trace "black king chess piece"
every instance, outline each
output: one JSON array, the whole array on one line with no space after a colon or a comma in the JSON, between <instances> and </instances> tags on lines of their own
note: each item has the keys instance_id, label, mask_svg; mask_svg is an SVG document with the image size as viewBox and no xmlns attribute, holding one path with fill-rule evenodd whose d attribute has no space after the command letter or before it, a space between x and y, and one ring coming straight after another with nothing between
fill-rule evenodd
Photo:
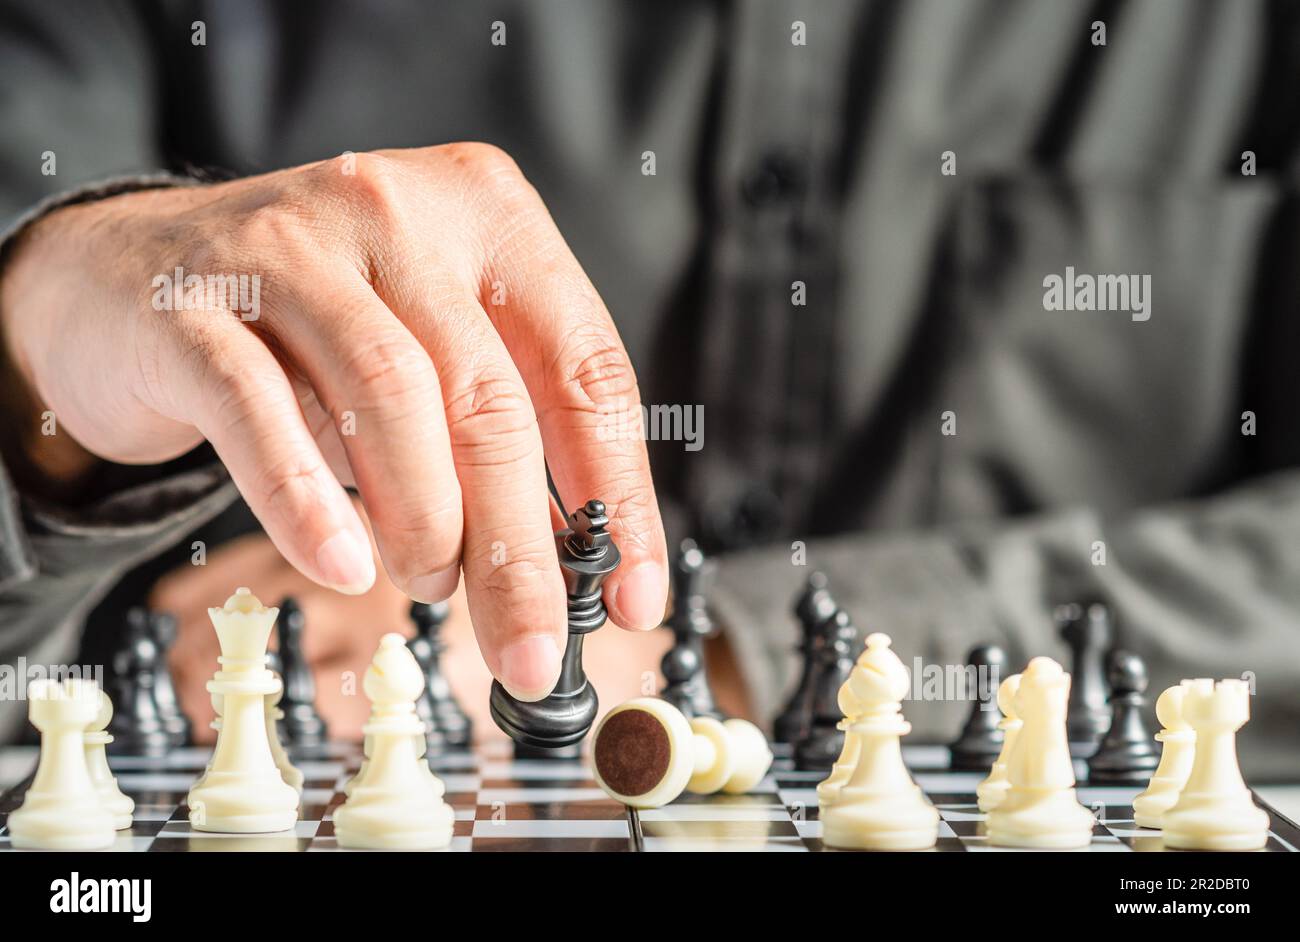
<instances>
[{"instance_id":1,"label":"black king chess piece","mask_svg":"<svg viewBox=\"0 0 1300 942\"><path fill-rule=\"evenodd\" d=\"M708 612L706 599L717 565L706 558L693 540L687 539L681 543L672 571L673 589L673 610L665 624L673 633L674 645L662 659L661 667L666 683L661 695L663 699L674 705L687 717L706 716L721 720L723 716L717 708L708 680L704 657L704 641L715 633L716 629Z\"/></svg>"},{"instance_id":2,"label":"black king chess piece","mask_svg":"<svg viewBox=\"0 0 1300 942\"><path fill-rule=\"evenodd\" d=\"M538 702L525 702L514 699L497 680L492 683L489 708L495 723L515 741L517 757L568 757L578 754L581 742L593 724L598 710L597 694L585 675L582 662L583 637L603 625L607 617L601 597L602 584L618 565L622 556L607 530L608 522L604 502L593 499L569 516L569 528L557 532L555 538L568 598L568 637L559 679L551 695Z\"/></svg>"},{"instance_id":3,"label":"black king chess piece","mask_svg":"<svg viewBox=\"0 0 1300 942\"><path fill-rule=\"evenodd\" d=\"M1093 754L1110 725L1110 711L1107 705L1108 694L1105 664L1105 654L1112 647L1114 636L1108 607L1099 601L1084 605L1073 603L1058 606L1054 615L1060 634L1071 650L1071 682L1067 712L1067 733L1072 756L1083 758Z\"/></svg>"},{"instance_id":4,"label":"black king chess piece","mask_svg":"<svg viewBox=\"0 0 1300 942\"><path fill-rule=\"evenodd\" d=\"M424 691L416 703L417 716L426 724L426 737L431 755L446 747L461 748L469 745L472 731L470 720L454 697L451 687L441 668L441 657L447 646L441 637L442 627L451 613L447 602L432 603L413 602L410 608L410 617L416 628L416 635L406 643L425 674L426 680Z\"/></svg>"},{"instance_id":5,"label":"black king chess piece","mask_svg":"<svg viewBox=\"0 0 1300 942\"><path fill-rule=\"evenodd\" d=\"M284 689L279 706L284 715L279 724L280 731L287 744L302 749L313 749L323 746L327 739L327 728L315 705L315 686L310 667L303 656L302 639L306 618L294 597L287 597L279 603L279 615L276 623L279 669Z\"/></svg>"},{"instance_id":6,"label":"black king chess piece","mask_svg":"<svg viewBox=\"0 0 1300 942\"><path fill-rule=\"evenodd\" d=\"M966 675L974 682L971 711L959 737L950 744L950 769L966 771L984 771L990 768L1001 752L1004 734L997 726L1002 717L996 706L996 693L1006 670L1007 658L1002 648L996 645L987 644L974 647L968 655L967 664L975 676Z\"/></svg>"},{"instance_id":7,"label":"black king chess piece","mask_svg":"<svg viewBox=\"0 0 1300 942\"><path fill-rule=\"evenodd\" d=\"M114 738L108 749L113 752L155 757L165 756L173 743L156 696L156 686L159 674L165 668L163 653L154 637L148 612L139 606L128 610L122 647L116 653L113 660L114 679L113 690L114 710L109 729Z\"/></svg>"},{"instance_id":8,"label":"black king chess piece","mask_svg":"<svg viewBox=\"0 0 1300 942\"><path fill-rule=\"evenodd\" d=\"M814 682L812 721L809 734L795 745L795 767L800 771L830 769L843 750L845 737L838 697L840 687L849 679L860 647L859 632L845 611L840 609L822 626L825 636L818 653L817 673Z\"/></svg>"},{"instance_id":9,"label":"black king chess piece","mask_svg":"<svg viewBox=\"0 0 1300 942\"><path fill-rule=\"evenodd\" d=\"M837 606L829 590L827 577L821 571L815 571L809 575L804 589L796 601L794 612L801 629L802 637L799 649L802 663L801 675L796 688L786 706L774 722L774 739L778 742L792 744L798 743L807 736L810 730L813 708L814 685L820 647L824 640L823 626L834 616Z\"/></svg>"}]
</instances>

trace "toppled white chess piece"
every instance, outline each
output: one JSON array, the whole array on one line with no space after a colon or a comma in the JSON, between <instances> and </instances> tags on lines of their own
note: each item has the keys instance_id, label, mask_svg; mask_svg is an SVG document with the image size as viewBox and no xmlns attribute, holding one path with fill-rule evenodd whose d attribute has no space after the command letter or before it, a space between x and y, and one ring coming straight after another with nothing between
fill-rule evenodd
<instances>
[{"instance_id":1,"label":"toppled white chess piece","mask_svg":"<svg viewBox=\"0 0 1300 942\"><path fill-rule=\"evenodd\" d=\"M1256 805L1244 783L1237 760L1235 741L1237 731L1249 718L1249 689L1245 681L1233 679L1216 682L1197 678L1186 687L1183 699L1183 717L1195 732L1195 752L1190 772L1176 802L1160 819L1163 844L1171 848L1209 850L1252 850L1264 847L1268 837L1269 819L1267 813Z\"/></svg>"},{"instance_id":2,"label":"toppled white chess piece","mask_svg":"<svg viewBox=\"0 0 1300 942\"><path fill-rule=\"evenodd\" d=\"M277 722L284 717L284 711L278 706L283 694L283 678L277 677L279 685L275 691L265 695L265 716L267 736L274 762L286 784L290 785L301 796L304 783L304 775L291 761L279 737Z\"/></svg>"},{"instance_id":3,"label":"toppled white chess piece","mask_svg":"<svg viewBox=\"0 0 1300 942\"><path fill-rule=\"evenodd\" d=\"M1023 723L1007 761L1008 790L988 815L986 825L990 843L1005 846L1063 849L1088 846L1096 820L1091 812L1077 801L1075 778L1068 745L1066 723L1070 678L1056 661L1045 657L1035 657L1022 674L1012 706Z\"/></svg>"},{"instance_id":4,"label":"toppled white chess piece","mask_svg":"<svg viewBox=\"0 0 1300 942\"><path fill-rule=\"evenodd\" d=\"M997 692L997 704L1004 718L998 722L998 728L1004 732L1003 744L999 754L992 766L989 775L977 785L976 791L979 811L987 813L1001 802L1010 786L1007 775L1007 762L1012 752L1023 724L1015 709L1015 699L1021 679L1021 674L1013 674L1002 681Z\"/></svg>"},{"instance_id":5,"label":"toppled white chess piece","mask_svg":"<svg viewBox=\"0 0 1300 942\"><path fill-rule=\"evenodd\" d=\"M672 703L653 697L634 698L611 709L594 729L592 753L593 774L598 784L614 799L637 809L654 809L675 800L685 789L698 794L726 793L738 795L752 790L762 779L774 759L765 737L757 727L742 719L717 720L710 717L686 718Z\"/></svg>"},{"instance_id":6,"label":"toppled white chess piece","mask_svg":"<svg viewBox=\"0 0 1300 942\"><path fill-rule=\"evenodd\" d=\"M831 848L901 850L930 848L937 841L939 814L912 779L902 760L901 737L912 729L901 714L901 701L910 686L906 669L891 648L889 636L875 632L866 639L866 649L855 664L849 679L852 703L860 708L860 713L847 728L846 736L858 741L851 748L846 741L845 751L858 756L851 775L839 790L832 806L820 813L824 843Z\"/></svg>"},{"instance_id":7,"label":"toppled white chess piece","mask_svg":"<svg viewBox=\"0 0 1300 942\"><path fill-rule=\"evenodd\" d=\"M84 749L89 775L104 805L113 817L115 830L130 829L133 821L134 801L121 791L107 761L106 747L115 738L107 732L113 714L113 706L108 695L101 689L99 693L99 712L84 734Z\"/></svg>"},{"instance_id":8,"label":"toppled white chess piece","mask_svg":"<svg viewBox=\"0 0 1300 942\"><path fill-rule=\"evenodd\" d=\"M1160 761L1146 789L1133 800L1134 820L1139 827L1160 828L1162 815L1176 803L1191 771L1195 752L1196 733L1186 721L1183 714L1183 705L1187 690L1193 682L1186 680L1167 689L1156 700L1156 712L1163 729L1154 738L1163 743Z\"/></svg>"},{"instance_id":9,"label":"toppled white chess piece","mask_svg":"<svg viewBox=\"0 0 1300 942\"><path fill-rule=\"evenodd\" d=\"M43 678L28 685L29 718L41 734L41 749L37 772L21 806L7 817L7 825L14 847L59 850L84 850L104 848L114 844L116 823L91 777L86 758L85 734L101 712L101 690L92 681L76 679L57 681Z\"/></svg>"},{"instance_id":10,"label":"toppled white chess piece","mask_svg":"<svg viewBox=\"0 0 1300 942\"><path fill-rule=\"evenodd\" d=\"M340 846L353 848L418 850L445 847L451 842L455 813L442 799L444 788L423 760L424 726L415 711L415 702L422 693L426 677L400 634L385 634L362 683L372 705L371 715L363 731L371 747L365 769L353 780L348 799L333 815L335 833Z\"/></svg>"},{"instance_id":11,"label":"toppled white chess piece","mask_svg":"<svg viewBox=\"0 0 1300 942\"><path fill-rule=\"evenodd\" d=\"M267 642L279 609L266 607L246 588L240 588L221 607L207 610L216 631L222 653L218 660L221 666L207 686L219 714L220 726L213 756L206 773L191 787L187 800L191 827L200 831L242 833L275 832L292 829L297 819L299 792L286 783L274 759L267 731L265 697L281 688L279 681L266 665Z\"/></svg>"}]
</instances>

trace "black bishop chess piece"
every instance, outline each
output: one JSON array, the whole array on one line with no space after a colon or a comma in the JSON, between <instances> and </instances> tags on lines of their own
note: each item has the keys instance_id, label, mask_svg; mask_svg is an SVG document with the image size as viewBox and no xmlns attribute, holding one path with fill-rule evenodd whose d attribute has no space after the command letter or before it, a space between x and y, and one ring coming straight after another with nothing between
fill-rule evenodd
<instances>
[{"instance_id":1,"label":"black bishop chess piece","mask_svg":"<svg viewBox=\"0 0 1300 942\"><path fill-rule=\"evenodd\" d=\"M803 590L796 601L794 612L801 629L801 642L798 649L801 660L801 674L797 685L789 701L774 722L773 730L775 742L791 744L798 743L808 735L812 724L814 684L819 649L824 640L823 625L835 615L837 606L829 590L828 580L824 573L816 571L810 574Z\"/></svg>"},{"instance_id":2,"label":"black bishop chess piece","mask_svg":"<svg viewBox=\"0 0 1300 942\"><path fill-rule=\"evenodd\" d=\"M441 637L442 628L451 613L447 602L431 603L413 602L410 608L410 617L416 628L416 635L407 641L407 645L424 672L426 680L424 691L416 703L416 713L425 724L430 755L447 748L463 748L469 746L472 732L471 721L454 697L451 687L441 668L441 657L447 646Z\"/></svg>"},{"instance_id":3,"label":"black bishop chess piece","mask_svg":"<svg viewBox=\"0 0 1300 942\"><path fill-rule=\"evenodd\" d=\"M997 727L1002 715L996 707L996 695L998 687L1005 673L1008 658L1002 648L991 643L973 647L967 658L968 690L973 679L975 686L970 713L958 738L949 744L951 769L966 771L988 771L1001 752L1004 733Z\"/></svg>"},{"instance_id":4,"label":"black bishop chess piece","mask_svg":"<svg viewBox=\"0 0 1300 942\"><path fill-rule=\"evenodd\" d=\"M568 638L558 682L550 696L536 702L518 701L497 680L492 683L489 708L495 723L515 741L517 758L571 758L579 754L581 742L593 724L598 710L597 693L585 675L582 660L583 637L604 625L607 615L601 596L603 582L617 567L622 556L607 529L609 522L603 501L592 499L569 516L569 527L556 533L557 550L568 596Z\"/></svg>"},{"instance_id":5,"label":"black bishop chess piece","mask_svg":"<svg viewBox=\"0 0 1300 942\"><path fill-rule=\"evenodd\" d=\"M177 636L177 622L174 616L166 612L151 612L148 616L150 633L159 651L159 667L155 675L155 698L160 718L173 746L186 746L191 742L192 730L190 722L180 707L168 661L168 654Z\"/></svg>"},{"instance_id":6,"label":"black bishop chess piece","mask_svg":"<svg viewBox=\"0 0 1300 942\"><path fill-rule=\"evenodd\" d=\"M844 610L840 608L823 626L824 638L818 651L816 673L814 681L812 722L808 735L797 743L794 750L795 764L798 770L829 770L843 750L845 734L840 724L844 718L839 706L839 688L848 680L861 644L858 630Z\"/></svg>"},{"instance_id":7,"label":"black bishop chess piece","mask_svg":"<svg viewBox=\"0 0 1300 942\"><path fill-rule=\"evenodd\" d=\"M673 591L673 609L664 626L673 632L674 644L662 660L661 669L666 681L661 697L675 706L687 717L705 716L722 719L709 684L704 652L704 641L717 632L707 609L707 596L717 566L706 558L693 540L686 539L681 544L672 569Z\"/></svg>"},{"instance_id":8,"label":"black bishop chess piece","mask_svg":"<svg viewBox=\"0 0 1300 942\"><path fill-rule=\"evenodd\" d=\"M1099 601L1085 605L1070 603L1058 607L1054 615L1060 634L1071 650L1071 684L1068 703L1067 732L1071 754L1077 758L1086 758L1094 752L1110 725L1110 711L1107 705L1108 693L1105 668L1105 656L1114 643L1114 632L1108 607Z\"/></svg>"},{"instance_id":9,"label":"black bishop chess piece","mask_svg":"<svg viewBox=\"0 0 1300 942\"><path fill-rule=\"evenodd\" d=\"M155 639L151 628L149 614L143 607L133 607L128 611L122 645L113 658L113 700L114 710L109 729L114 741L107 748L115 753L157 757L165 756L173 746L173 739L166 726L156 695L159 675L164 670L163 653Z\"/></svg>"},{"instance_id":10,"label":"black bishop chess piece","mask_svg":"<svg viewBox=\"0 0 1300 942\"><path fill-rule=\"evenodd\" d=\"M305 618L300 606L293 597L287 597L279 603L279 615L276 622L278 666L284 688L279 706L284 715L279 722L279 731L286 744L301 750L312 750L324 746L328 737L327 727L316 707L314 678L304 655L302 646Z\"/></svg>"},{"instance_id":11,"label":"black bishop chess piece","mask_svg":"<svg viewBox=\"0 0 1300 942\"><path fill-rule=\"evenodd\" d=\"M1110 702L1112 717L1109 730L1095 753L1088 760L1089 782L1093 784L1147 784L1159 763L1160 755L1144 714L1147 703L1145 694L1148 684L1147 668L1139 656L1126 651L1114 650L1108 658L1107 671L1111 691Z\"/></svg>"}]
</instances>

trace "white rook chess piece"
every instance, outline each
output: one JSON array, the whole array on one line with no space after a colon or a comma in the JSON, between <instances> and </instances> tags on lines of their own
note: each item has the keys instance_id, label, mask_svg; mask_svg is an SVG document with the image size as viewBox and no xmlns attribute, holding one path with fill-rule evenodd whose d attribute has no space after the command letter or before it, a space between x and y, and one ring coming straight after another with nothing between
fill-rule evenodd
<instances>
[{"instance_id":1,"label":"white rook chess piece","mask_svg":"<svg viewBox=\"0 0 1300 942\"><path fill-rule=\"evenodd\" d=\"M41 732L41 749L37 772L21 806L7 817L7 825L14 847L59 850L89 850L111 846L115 838L115 821L92 780L86 759L84 734L100 713L102 692L92 681L75 679L60 681L44 679L33 681L28 687L30 721Z\"/></svg>"},{"instance_id":2,"label":"white rook chess piece","mask_svg":"<svg viewBox=\"0 0 1300 942\"><path fill-rule=\"evenodd\" d=\"M1183 716L1196 733L1195 752L1191 770L1175 804L1161 816L1162 840L1165 846L1181 849L1250 851L1264 847L1268 837L1269 819L1267 813L1254 804L1242 778L1237 759L1235 740L1237 731L1249 718L1249 689L1244 681L1232 679L1216 682L1199 678L1188 685L1183 700Z\"/></svg>"},{"instance_id":3,"label":"white rook chess piece","mask_svg":"<svg viewBox=\"0 0 1300 942\"><path fill-rule=\"evenodd\" d=\"M840 792L851 776L858 762L860 742L859 738L847 735L847 731L862 714L864 707L855 697L851 684L847 681L841 685L837 695L838 706L844 717L837 725L837 729L846 733L840 756L834 764L828 777L817 785L816 791L819 808L824 810L832 806L839 796Z\"/></svg>"},{"instance_id":4,"label":"white rook chess piece","mask_svg":"<svg viewBox=\"0 0 1300 942\"><path fill-rule=\"evenodd\" d=\"M294 827L299 801L298 792L285 782L275 762L267 732L265 697L279 690L280 682L267 667L266 644L279 609L266 607L246 588L240 588L226 602L224 607L207 610L216 631L222 653L218 660L221 666L207 686L221 719L216 746L206 773L191 788L188 798L190 824L196 831L247 833L285 831Z\"/></svg>"},{"instance_id":5,"label":"white rook chess piece","mask_svg":"<svg viewBox=\"0 0 1300 942\"><path fill-rule=\"evenodd\" d=\"M1186 680L1167 689L1157 699L1156 712L1163 729L1154 737L1163 744L1160 761L1145 791L1138 795L1133 802L1135 824L1141 827L1160 829L1162 815L1176 803L1191 771L1195 752L1196 733L1187 723L1183 714L1183 705L1187 690L1193 682Z\"/></svg>"},{"instance_id":6,"label":"white rook chess piece","mask_svg":"<svg viewBox=\"0 0 1300 942\"><path fill-rule=\"evenodd\" d=\"M442 800L443 786L431 772L415 742L424 745L424 725L416 713L415 702L424 690L425 676L401 635L392 632L384 636L362 683L372 706L371 715L363 731L371 746L365 770L354 779L349 797L333 816L335 833L340 846L352 848L417 850L445 847L452 841L454 811Z\"/></svg>"},{"instance_id":7,"label":"white rook chess piece","mask_svg":"<svg viewBox=\"0 0 1300 942\"><path fill-rule=\"evenodd\" d=\"M857 760L852 773L839 792L832 806L820 814L825 845L835 848L889 850L925 849L936 844L940 816L909 775L901 755L901 737L912 729L900 713L902 699L909 689L908 672L891 648L889 636L875 632L866 639L866 648L853 668L848 684L861 713L847 729L846 736L856 739Z\"/></svg>"},{"instance_id":8,"label":"white rook chess piece","mask_svg":"<svg viewBox=\"0 0 1300 942\"><path fill-rule=\"evenodd\" d=\"M1004 798L1009 786L1007 775L1007 764L1023 724L1015 709L1015 699L1021 679L1021 674L1013 674L1002 681L997 692L997 704L1004 717L997 725L1004 733L1002 748L987 777L977 785L976 791L979 811L986 813L992 810Z\"/></svg>"},{"instance_id":9,"label":"white rook chess piece","mask_svg":"<svg viewBox=\"0 0 1300 942\"><path fill-rule=\"evenodd\" d=\"M265 719L267 736L274 762L286 784L292 786L300 796L303 790L304 779L303 772L293 765L279 737L277 721L284 717L284 711L278 706L283 694L283 679L277 677L279 684L276 690L265 695Z\"/></svg>"},{"instance_id":10,"label":"white rook chess piece","mask_svg":"<svg viewBox=\"0 0 1300 942\"><path fill-rule=\"evenodd\" d=\"M1070 677L1055 660L1036 656L1023 673L1012 705L1023 723L1007 761L1008 788L1004 797L988 814L986 827L990 843L1003 846L1063 849L1088 846L1096 818L1078 802L1066 730L1066 717Z\"/></svg>"},{"instance_id":11,"label":"white rook chess piece","mask_svg":"<svg viewBox=\"0 0 1300 942\"><path fill-rule=\"evenodd\" d=\"M106 746L113 741L113 736L107 732L113 713L113 706L108 695L101 689L99 693L99 712L84 734L84 749L89 775L104 805L113 816L115 829L120 830L131 828L133 819L134 801L121 791L107 761Z\"/></svg>"},{"instance_id":12,"label":"white rook chess piece","mask_svg":"<svg viewBox=\"0 0 1300 942\"><path fill-rule=\"evenodd\" d=\"M634 698L611 709L594 729L592 750L593 774L598 784L614 799L637 809L658 808L676 799L685 789L698 794L726 793L741 794L750 791L763 779L774 757L763 734L756 726L742 719L717 720L710 717L686 718L672 703L653 697Z\"/></svg>"}]
</instances>

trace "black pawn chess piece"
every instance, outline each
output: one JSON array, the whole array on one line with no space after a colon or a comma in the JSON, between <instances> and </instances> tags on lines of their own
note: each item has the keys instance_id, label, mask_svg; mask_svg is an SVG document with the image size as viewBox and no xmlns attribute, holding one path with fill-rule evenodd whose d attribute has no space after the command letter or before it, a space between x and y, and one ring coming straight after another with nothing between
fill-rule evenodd
<instances>
[{"instance_id":1,"label":"black pawn chess piece","mask_svg":"<svg viewBox=\"0 0 1300 942\"><path fill-rule=\"evenodd\" d=\"M1111 690L1110 701L1112 719L1110 727L1096 752L1088 759L1089 781L1094 784L1146 784L1156 769L1160 756L1144 715L1148 677L1144 662L1136 654L1116 649L1108 659L1108 678Z\"/></svg>"},{"instance_id":2,"label":"black pawn chess piece","mask_svg":"<svg viewBox=\"0 0 1300 942\"><path fill-rule=\"evenodd\" d=\"M114 738L108 748L111 752L152 757L166 756L173 743L156 698L157 677L163 669L162 652L153 636L147 610L134 606L127 613L123 645L114 656L113 711L109 731Z\"/></svg>"},{"instance_id":3,"label":"black pawn chess piece","mask_svg":"<svg viewBox=\"0 0 1300 942\"><path fill-rule=\"evenodd\" d=\"M845 733L838 727L843 716L840 710L838 697L839 689L850 676L860 644L858 630L844 610L840 609L822 626L825 636L818 653L818 665L814 684L812 721L809 734L797 743L794 751L796 768L800 770L825 770L830 768L842 752Z\"/></svg>"},{"instance_id":4,"label":"black pawn chess piece","mask_svg":"<svg viewBox=\"0 0 1300 942\"><path fill-rule=\"evenodd\" d=\"M823 625L835 615L836 604L829 591L827 577L822 572L813 572L809 576L804 589L796 601L794 611L801 628L802 639L799 648L801 659L801 674L796 688L787 704L774 722L774 738L777 743L797 744L809 734L812 720L815 671L820 646L824 640Z\"/></svg>"},{"instance_id":5,"label":"black pawn chess piece","mask_svg":"<svg viewBox=\"0 0 1300 942\"><path fill-rule=\"evenodd\" d=\"M429 603L413 602L410 608L410 617L416 628L416 635L406 643L426 675L425 689L416 703L417 716L425 723L430 754L446 748L463 748L471 743L471 722L454 697L451 687L441 668L441 656L447 647L441 638L442 627L451 613L447 602Z\"/></svg>"},{"instance_id":6,"label":"black pawn chess piece","mask_svg":"<svg viewBox=\"0 0 1300 942\"><path fill-rule=\"evenodd\" d=\"M607 529L609 521L602 501L593 499L569 516L569 528L556 532L557 549L568 596L568 638L558 681L551 695L538 702L525 702L514 699L497 680L493 682L490 697L490 711L495 723L515 741L517 757L569 758L578 754L581 742L593 724L598 708L597 693L585 675L582 660L583 637L603 625L607 617L601 596L602 584L618 565L622 556Z\"/></svg>"},{"instance_id":7,"label":"black pawn chess piece","mask_svg":"<svg viewBox=\"0 0 1300 942\"><path fill-rule=\"evenodd\" d=\"M693 540L687 539L682 542L673 566L673 610L665 624L674 634L674 645L662 659L661 667L666 683L660 696L677 707L687 717L705 716L722 719L708 681L704 652L704 641L715 633L715 627L707 610L706 598L717 566L706 558Z\"/></svg>"},{"instance_id":8,"label":"black pawn chess piece","mask_svg":"<svg viewBox=\"0 0 1300 942\"><path fill-rule=\"evenodd\" d=\"M1114 634L1108 607L1099 601L1085 606L1075 603L1059 606L1054 615L1061 636L1071 649L1070 672L1072 676L1068 703L1067 732L1072 756L1087 757L1093 753L1110 725L1110 711L1107 705L1108 693L1105 672L1105 654L1113 646Z\"/></svg>"},{"instance_id":9,"label":"black pawn chess piece","mask_svg":"<svg viewBox=\"0 0 1300 942\"><path fill-rule=\"evenodd\" d=\"M958 738L950 744L950 769L966 771L988 771L1002 750L1003 732L997 727L1002 715L996 707L996 691L1007 665L1006 653L997 645L978 645L970 651L967 661L968 666L973 668L974 682L978 685L969 716Z\"/></svg>"},{"instance_id":10,"label":"black pawn chess piece","mask_svg":"<svg viewBox=\"0 0 1300 942\"><path fill-rule=\"evenodd\" d=\"M180 708L167 658L168 653L175 640L177 632L177 623L174 616L165 612L151 612L148 617L151 635L159 651L159 667L155 676L155 699L161 720L173 746L185 746L191 742L191 724Z\"/></svg>"},{"instance_id":11,"label":"black pawn chess piece","mask_svg":"<svg viewBox=\"0 0 1300 942\"><path fill-rule=\"evenodd\" d=\"M311 670L303 654L302 639L305 623L303 612L294 598L287 597L279 603L280 613L276 622L279 670L283 684L283 694L279 705L284 715L279 724L279 730L287 745L309 750L322 746L327 740L327 728L315 705L315 685Z\"/></svg>"}]
</instances>

